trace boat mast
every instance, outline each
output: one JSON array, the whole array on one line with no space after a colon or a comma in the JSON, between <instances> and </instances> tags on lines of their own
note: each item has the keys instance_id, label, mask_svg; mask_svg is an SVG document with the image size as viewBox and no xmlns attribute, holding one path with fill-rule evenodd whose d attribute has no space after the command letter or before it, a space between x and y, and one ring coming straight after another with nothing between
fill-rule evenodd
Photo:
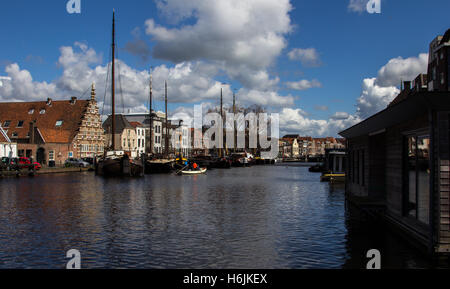
<instances>
[{"instance_id":1,"label":"boat mast","mask_svg":"<svg viewBox=\"0 0 450 289\"><path fill-rule=\"evenodd\" d=\"M233 111L234 117L233 115L234 127L233 125L234 129L233 133L234 137L234 153L236 153L237 147L237 137L236 130L237 132L236 124L237 126L236 119L236 88L233 93Z\"/></svg>"},{"instance_id":2,"label":"boat mast","mask_svg":"<svg viewBox=\"0 0 450 289\"><path fill-rule=\"evenodd\" d=\"M115 151L115 100L115 12L113 8L113 19L112 40L112 95L112 145L112 150Z\"/></svg>"},{"instance_id":3,"label":"boat mast","mask_svg":"<svg viewBox=\"0 0 450 289\"><path fill-rule=\"evenodd\" d=\"M220 114L222 121L222 132L221 136L223 140L223 88L221 88L220 103ZM219 157L223 157L223 151L222 146L219 150Z\"/></svg>"},{"instance_id":4,"label":"boat mast","mask_svg":"<svg viewBox=\"0 0 450 289\"><path fill-rule=\"evenodd\" d=\"M150 123L150 127L149 132L150 130L149 137L150 150L149 153L152 154L153 154L153 136L152 132L153 126L152 105L153 92L152 91L152 67L150 70L150 97L149 104L150 106L149 111Z\"/></svg>"},{"instance_id":5,"label":"boat mast","mask_svg":"<svg viewBox=\"0 0 450 289\"><path fill-rule=\"evenodd\" d=\"M166 129L165 138L165 157L168 158L169 150L169 144L168 137L169 133L168 122L168 90L167 81L165 81L165 131Z\"/></svg>"}]
</instances>

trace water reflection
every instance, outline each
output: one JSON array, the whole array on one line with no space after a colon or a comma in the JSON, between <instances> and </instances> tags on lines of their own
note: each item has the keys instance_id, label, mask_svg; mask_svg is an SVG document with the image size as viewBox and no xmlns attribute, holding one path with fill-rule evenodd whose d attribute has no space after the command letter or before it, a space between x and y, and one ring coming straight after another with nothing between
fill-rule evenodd
<instances>
[{"instance_id":1,"label":"water reflection","mask_svg":"<svg viewBox=\"0 0 450 289\"><path fill-rule=\"evenodd\" d=\"M381 247L393 249L387 253L396 256L398 251L405 255L389 261L393 267L422 266L423 260L407 251L401 251L402 243L381 229L368 232L349 221L349 215L345 213L344 185L319 183L319 175L309 173L306 167L290 166L269 166L226 170L214 170L203 176L184 176L160 175L128 180L97 178L90 174L47 176L32 178L0 180L0 268L65 268L65 251L73 248L81 251L83 268L297 268L365 268L365 253L369 249ZM392 242L397 242L395 247L390 247Z\"/></svg>"}]
</instances>

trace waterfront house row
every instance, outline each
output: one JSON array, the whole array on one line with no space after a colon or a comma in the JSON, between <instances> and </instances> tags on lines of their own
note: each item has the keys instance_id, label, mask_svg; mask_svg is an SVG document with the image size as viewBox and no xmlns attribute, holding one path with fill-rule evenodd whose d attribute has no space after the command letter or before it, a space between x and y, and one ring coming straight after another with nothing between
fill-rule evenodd
<instances>
[{"instance_id":1,"label":"waterfront house row","mask_svg":"<svg viewBox=\"0 0 450 289\"><path fill-rule=\"evenodd\" d=\"M301 137L300 135L285 135L279 142L279 151L282 158L292 158L297 159L301 158L306 159L311 158L324 157L326 149L345 149L345 140L341 138L328 137L324 138L314 138L309 136L305 137Z\"/></svg>"},{"instance_id":2,"label":"waterfront house row","mask_svg":"<svg viewBox=\"0 0 450 289\"><path fill-rule=\"evenodd\" d=\"M450 190L450 52L450 30L431 42L429 54L428 75L418 75L412 86L410 81L404 83L401 93L397 96L387 108L358 124L340 133L347 140L348 154L346 193L349 202L371 214L374 214L393 226L401 232L415 245L432 253L450 253L450 221L449 212Z\"/></svg>"},{"instance_id":3,"label":"waterfront house row","mask_svg":"<svg viewBox=\"0 0 450 289\"><path fill-rule=\"evenodd\" d=\"M90 100L79 100L73 96L70 100L61 100L55 101L50 98L46 101L30 102L0 103L0 122L4 131L12 143L17 143L17 156L22 157L28 157L44 165L51 163L58 165L64 164L65 160L72 157L76 158L93 157L104 152L104 133L101 124L101 120L95 96L95 88L93 84Z\"/></svg>"}]
</instances>

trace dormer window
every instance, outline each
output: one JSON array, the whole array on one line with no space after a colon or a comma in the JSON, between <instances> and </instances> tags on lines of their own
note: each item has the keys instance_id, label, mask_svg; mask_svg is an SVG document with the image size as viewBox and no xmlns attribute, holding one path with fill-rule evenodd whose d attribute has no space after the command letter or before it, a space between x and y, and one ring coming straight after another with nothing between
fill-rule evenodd
<instances>
[{"instance_id":1,"label":"dormer window","mask_svg":"<svg viewBox=\"0 0 450 289\"><path fill-rule=\"evenodd\" d=\"M34 114L35 109L34 111L34 109L30 109L28 113L29 114L31 115Z\"/></svg>"},{"instance_id":2,"label":"dormer window","mask_svg":"<svg viewBox=\"0 0 450 289\"><path fill-rule=\"evenodd\" d=\"M20 120L17 125L17 128L22 128L24 123L24 121L22 120Z\"/></svg>"},{"instance_id":3,"label":"dormer window","mask_svg":"<svg viewBox=\"0 0 450 289\"><path fill-rule=\"evenodd\" d=\"M63 120L58 120L55 125L57 127L61 127L63 124Z\"/></svg>"},{"instance_id":4,"label":"dormer window","mask_svg":"<svg viewBox=\"0 0 450 289\"><path fill-rule=\"evenodd\" d=\"M9 128L11 123L11 122L12 121L8 120L4 122L3 127L5 128Z\"/></svg>"},{"instance_id":5,"label":"dormer window","mask_svg":"<svg viewBox=\"0 0 450 289\"><path fill-rule=\"evenodd\" d=\"M40 112L41 116L42 115L46 113L46 110L45 109L41 109Z\"/></svg>"}]
</instances>

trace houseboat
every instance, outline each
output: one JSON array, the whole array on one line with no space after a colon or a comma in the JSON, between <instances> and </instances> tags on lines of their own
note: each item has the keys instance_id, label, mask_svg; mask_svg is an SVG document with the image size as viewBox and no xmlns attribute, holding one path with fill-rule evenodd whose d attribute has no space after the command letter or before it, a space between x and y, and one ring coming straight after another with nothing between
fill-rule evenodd
<instances>
[{"instance_id":1,"label":"houseboat","mask_svg":"<svg viewBox=\"0 0 450 289\"><path fill-rule=\"evenodd\" d=\"M449 213L450 191L450 63L450 29L444 35L438 37L430 44L428 71L428 75L418 75L412 87L410 82L405 82L401 92L387 108L358 124L340 133L347 140L348 156L346 195L350 204L378 217L403 235L414 245L433 255L448 255L450 251L450 220Z\"/></svg>"}]
</instances>

